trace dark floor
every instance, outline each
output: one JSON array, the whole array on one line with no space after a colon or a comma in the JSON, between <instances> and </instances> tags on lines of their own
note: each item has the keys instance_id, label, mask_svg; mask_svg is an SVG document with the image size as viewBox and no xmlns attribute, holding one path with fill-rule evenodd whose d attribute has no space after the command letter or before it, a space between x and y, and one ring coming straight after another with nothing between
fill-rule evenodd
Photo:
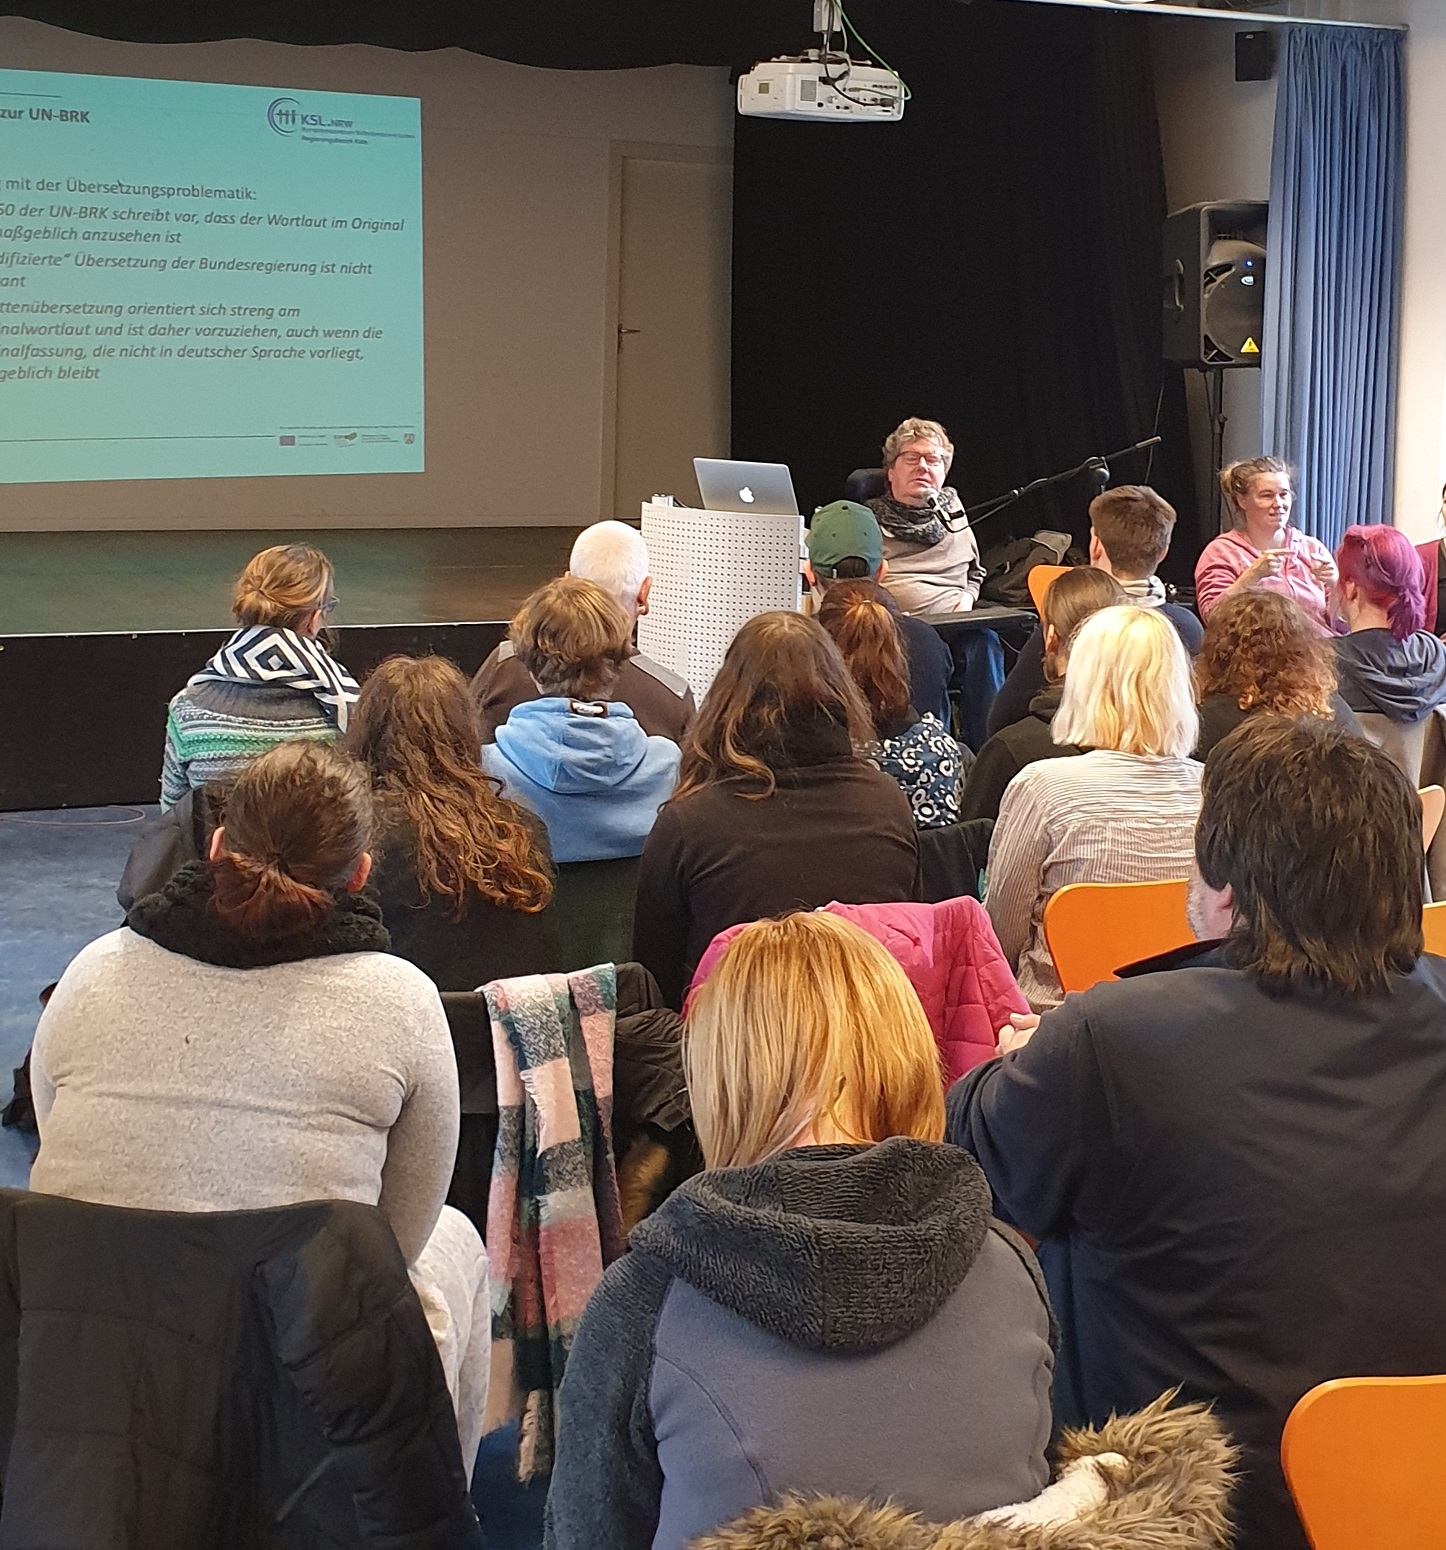
<instances>
[{"instance_id":1,"label":"dark floor","mask_svg":"<svg viewBox=\"0 0 1446 1550\"><path fill-rule=\"evenodd\" d=\"M312 543L330 557L336 571L337 625L508 620L529 591L565 569L576 527L295 531L0 533L0 635L222 628L229 623L230 590L235 577L253 554L271 545L294 540Z\"/></svg>"}]
</instances>

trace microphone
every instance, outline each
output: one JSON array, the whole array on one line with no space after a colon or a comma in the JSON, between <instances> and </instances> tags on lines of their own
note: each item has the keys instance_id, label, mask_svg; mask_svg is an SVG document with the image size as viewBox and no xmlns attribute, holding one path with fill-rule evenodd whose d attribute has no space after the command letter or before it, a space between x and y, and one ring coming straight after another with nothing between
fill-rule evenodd
<instances>
[{"instance_id":1,"label":"microphone","mask_svg":"<svg viewBox=\"0 0 1446 1550\"><path fill-rule=\"evenodd\" d=\"M933 515L938 516L950 533L959 531L955 519L962 516L965 527L969 526L967 513L961 507L957 513L946 507L937 492L930 492L926 499L926 505Z\"/></svg>"}]
</instances>

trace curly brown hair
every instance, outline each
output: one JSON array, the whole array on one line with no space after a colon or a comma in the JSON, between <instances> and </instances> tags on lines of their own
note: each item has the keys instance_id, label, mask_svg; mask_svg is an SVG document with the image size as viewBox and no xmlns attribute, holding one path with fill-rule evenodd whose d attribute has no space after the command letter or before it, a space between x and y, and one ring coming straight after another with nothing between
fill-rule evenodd
<instances>
[{"instance_id":1,"label":"curly brown hair","mask_svg":"<svg viewBox=\"0 0 1446 1550\"><path fill-rule=\"evenodd\" d=\"M874 740L874 729L869 709L836 644L814 619L782 611L761 614L746 622L732 640L682 748L678 783L671 802L721 782L738 781L743 796L758 800L772 795L777 785L769 759L777 759L787 729L829 722L846 731L854 747Z\"/></svg>"},{"instance_id":2,"label":"curly brown hair","mask_svg":"<svg viewBox=\"0 0 1446 1550\"><path fill-rule=\"evenodd\" d=\"M522 808L500 796L501 785L483 772L478 758L482 739L475 706L461 672L446 658L393 656L382 662L363 684L347 736L350 749L370 770L379 826L384 832L409 823L416 833L416 878L424 901L435 894L452 903L451 918L459 922L465 914L469 886L493 905L532 915L547 907L553 895L553 879Z\"/></svg>"},{"instance_id":3,"label":"curly brown hair","mask_svg":"<svg viewBox=\"0 0 1446 1550\"><path fill-rule=\"evenodd\" d=\"M1195 668L1197 697L1201 700L1212 694L1228 693L1243 710L1261 709L1286 718L1333 718L1331 698L1337 687L1335 657L1329 643L1299 605L1290 597L1265 590L1247 590L1223 597L1209 616Z\"/></svg>"}]
</instances>

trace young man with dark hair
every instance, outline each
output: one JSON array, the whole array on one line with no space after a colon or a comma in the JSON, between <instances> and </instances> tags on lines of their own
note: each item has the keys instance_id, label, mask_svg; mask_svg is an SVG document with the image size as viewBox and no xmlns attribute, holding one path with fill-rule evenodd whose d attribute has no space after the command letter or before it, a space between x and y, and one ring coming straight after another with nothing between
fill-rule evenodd
<instances>
[{"instance_id":1,"label":"young man with dark hair","mask_svg":"<svg viewBox=\"0 0 1446 1550\"><path fill-rule=\"evenodd\" d=\"M1137 606L1157 608L1170 620L1192 657L1199 649L1203 639L1203 627L1193 611L1168 600L1166 590L1156 572L1168 551L1176 519L1174 508L1149 486L1121 486L1105 491L1091 503L1090 565L1111 574ZM1038 626L1023 648L990 710L988 726L990 736L1028 716L1030 702L1045 687L1043 629Z\"/></svg>"},{"instance_id":2,"label":"young man with dark hair","mask_svg":"<svg viewBox=\"0 0 1446 1550\"><path fill-rule=\"evenodd\" d=\"M1215 747L1206 764L1190 905L1196 933L1222 939L1150 962L1001 1033L1002 1058L966 1076L949 1094L949 1138L980 1159L1003 1215L1037 1238L1063 1336L1056 1376L1057 1414L1067 1424L1133 1410L1178 1384L1185 1400L1210 1400L1245 1451L1237 1550L1303 1550L1306 1544L1279 1468L1280 1432L1293 1404L1316 1383L1348 1374L1426 1374L1446 1371L1446 1325L1438 1312L1446 1268L1446 961L1423 955L1420 810L1415 790L1380 750L1324 721L1292 721L1255 716Z\"/></svg>"}]
</instances>

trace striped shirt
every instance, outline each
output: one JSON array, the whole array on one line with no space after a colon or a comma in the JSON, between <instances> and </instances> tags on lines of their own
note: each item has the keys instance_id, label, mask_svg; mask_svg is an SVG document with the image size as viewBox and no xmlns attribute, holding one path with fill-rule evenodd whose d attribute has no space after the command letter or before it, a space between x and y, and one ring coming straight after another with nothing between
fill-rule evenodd
<instances>
[{"instance_id":1,"label":"striped shirt","mask_svg":"<svg viewBox=\"0 0 1446 1550\"><path fill-rule=\"evenodd\" d=\"M1057 889L1072 883L1162 881L1190 875L1203 765L1191 759L1143 756L1096 749L1077 758L1048 760L1028 765L1007 785L989 851L986 905L1001 946L1031 1007L1040 1012L1064 999L1041 926L1045 904Z\"/></svg>"}]
</instances>

